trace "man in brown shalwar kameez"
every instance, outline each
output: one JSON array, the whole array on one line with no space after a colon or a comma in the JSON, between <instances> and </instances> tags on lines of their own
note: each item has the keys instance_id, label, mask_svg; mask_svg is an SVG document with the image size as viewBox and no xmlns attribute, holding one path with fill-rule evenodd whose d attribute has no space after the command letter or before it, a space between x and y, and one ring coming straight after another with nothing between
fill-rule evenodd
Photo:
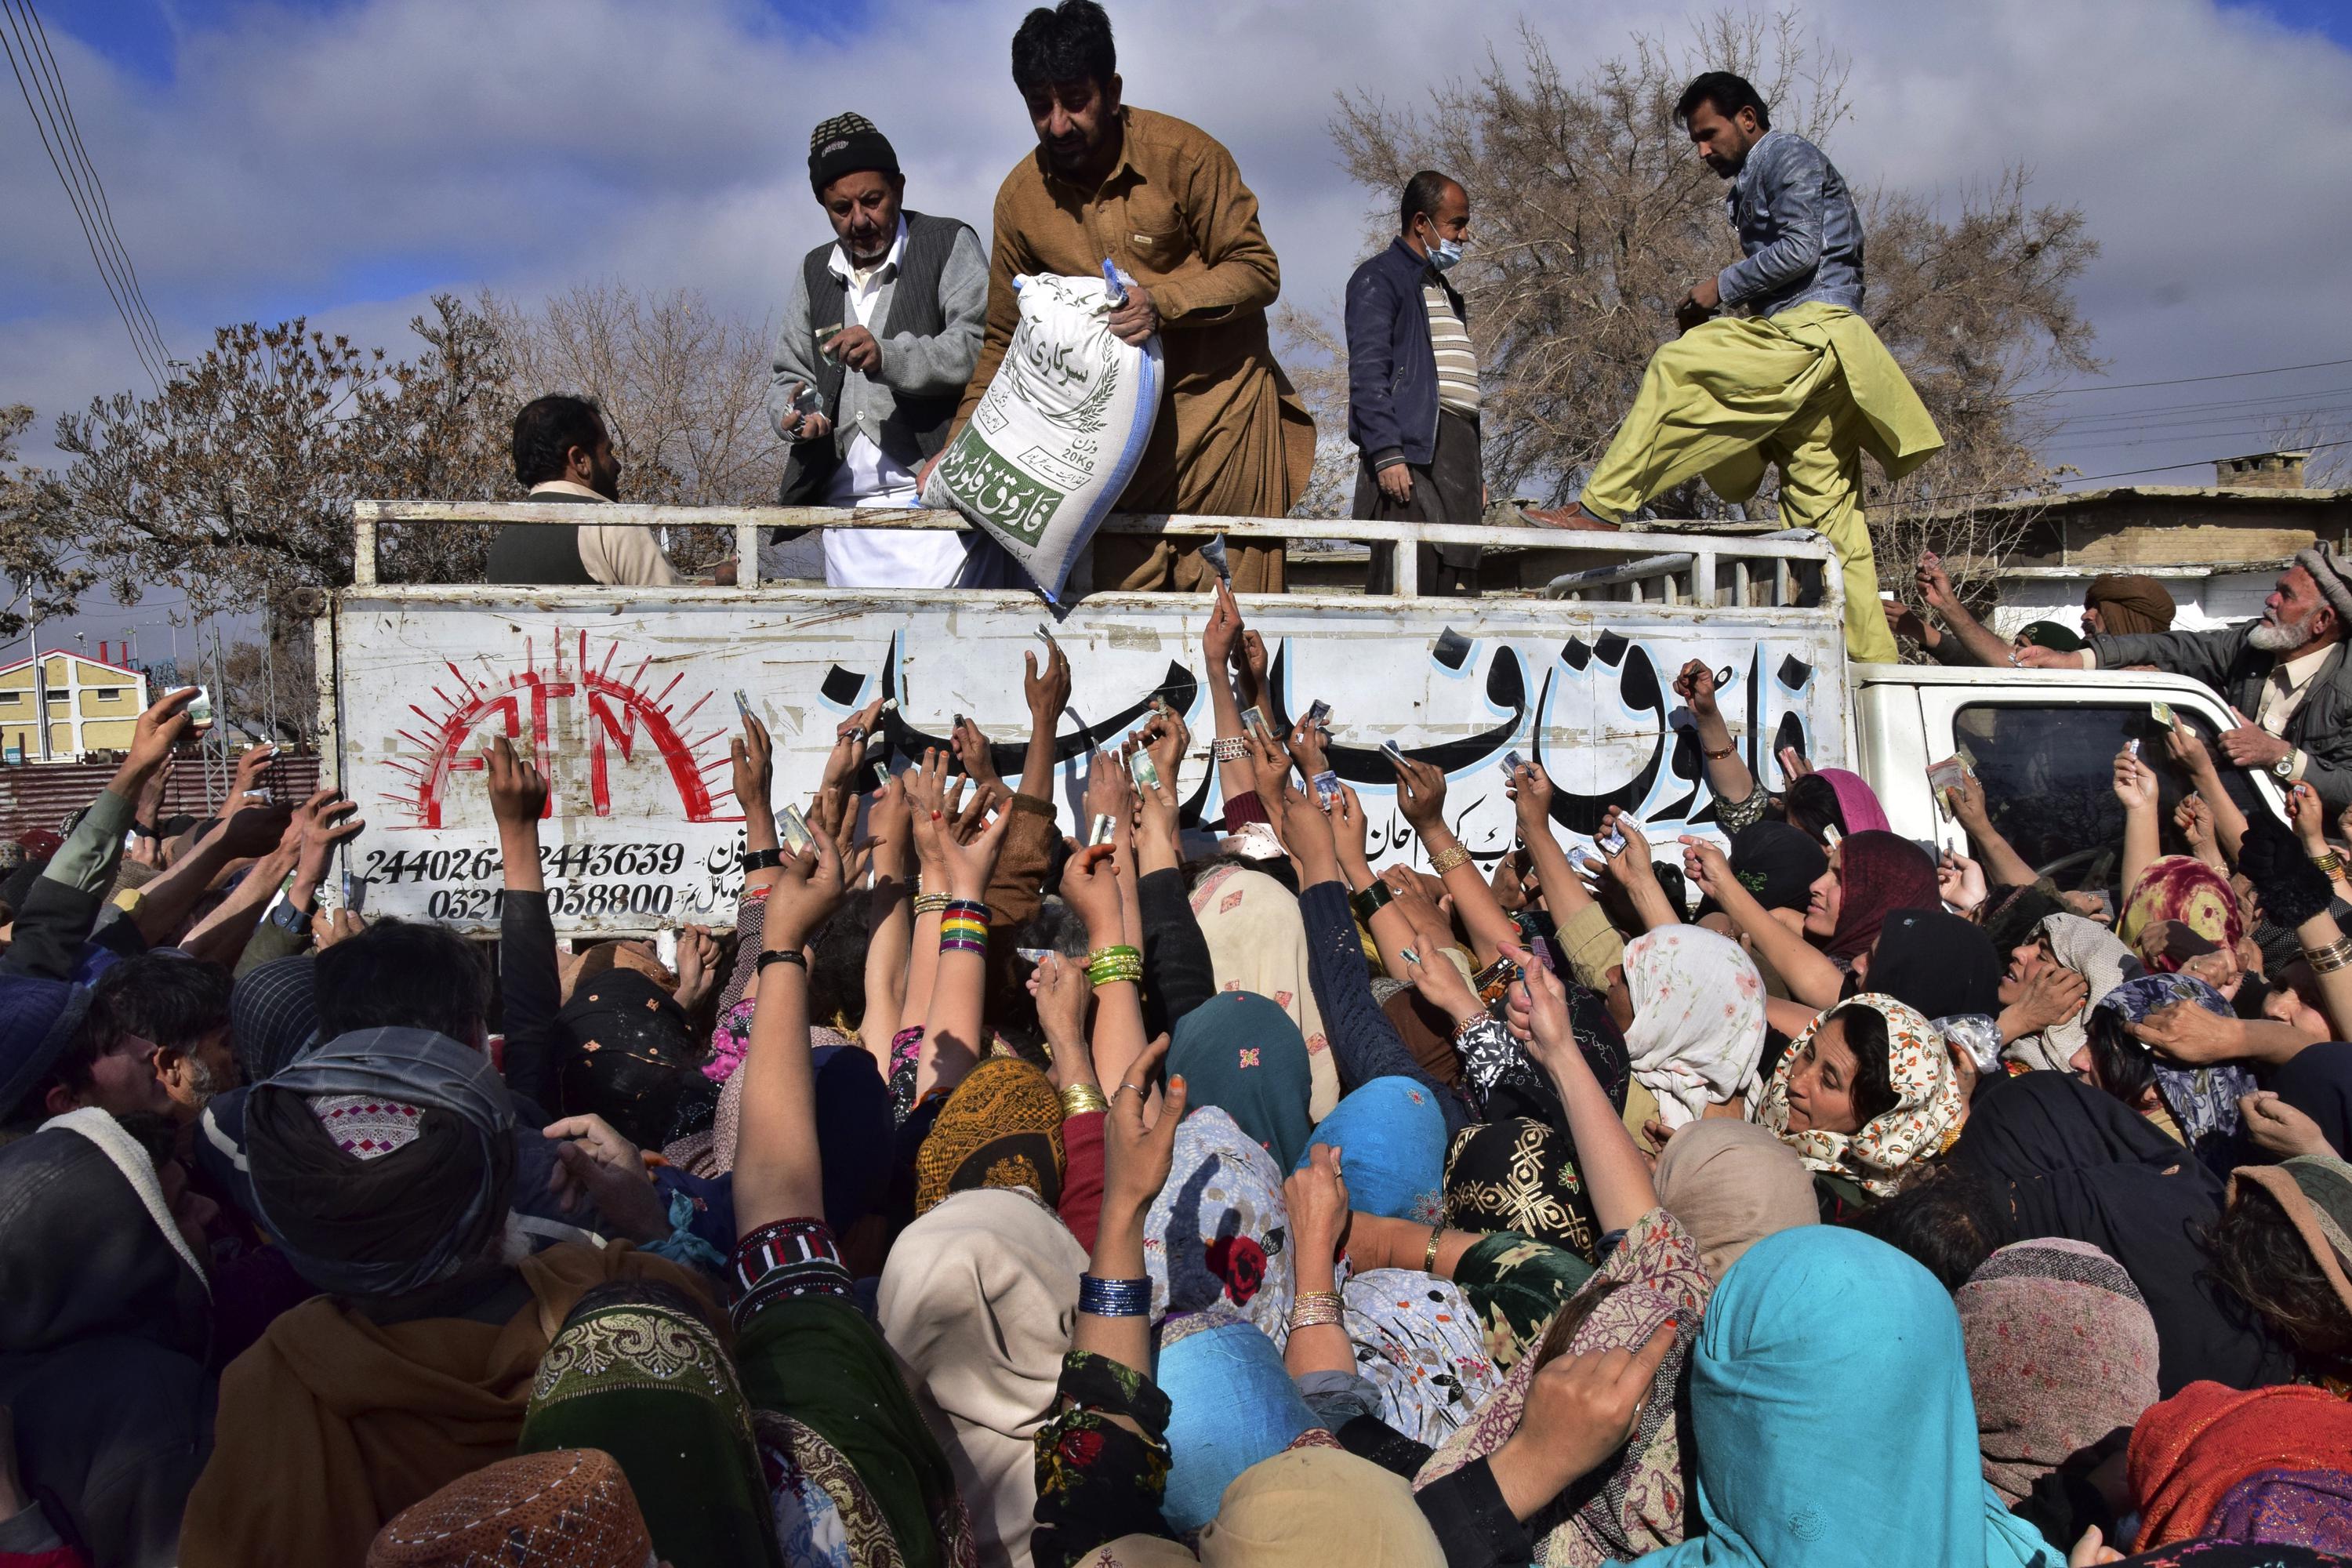
<instances>
[{"instance_id":1,"label":"man in brown shalwar kameez","mask_svg":"<svg viewBox=\"0 0 2352 1568\"><path fill-rule=\"evenodd\" d=\"M1007 175L995 201L985 342L957 419L968 420L996 372L1019 320L1013 279L1026 273L1096 277L1107 258L1137 281L1109 325L1129 343L1160 334L1166 395L1140 464L1116 507L1119 511L1283 517L1306 489L1316 451L1313 420L1272 354L1265 312L1279 292L1279 264L1260 226L1256 202L1226 149L1197 127L1165 115L1122 106L1108 17L1094 0L1064 0L1056 8L1032 10L1013 41L1013 73L1041 143ZM1094 542L1093 586L1098 591L1205 590L1215 574L1184 541L1104 534ZM1283 550L1234 543L1228 556L1237 592L1282 592Z\"/></svg>"}]
</instances>

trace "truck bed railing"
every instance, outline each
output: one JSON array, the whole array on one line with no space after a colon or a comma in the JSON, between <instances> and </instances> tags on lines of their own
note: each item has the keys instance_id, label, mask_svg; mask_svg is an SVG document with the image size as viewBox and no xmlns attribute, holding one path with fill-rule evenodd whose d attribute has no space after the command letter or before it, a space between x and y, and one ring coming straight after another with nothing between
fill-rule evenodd
<instances>
[{"instance_id":1,"label":"truck bed railing","mask_svg":"<svg viewBox=\"0 0 2352 1568\"><path fill-rule=\"evenodd\" d=\"M1599 533L1538 528L1316 519L1113 513L1100 527L1105 534L1194 537L1222 534L1232 542L1334 540L1366 545L1375 557L1387 556L1394 598L1419 598L1417 545L1475 544L1486 547L1488 596L1542 596L1577 601L1598 600L1696 607L1838 607L1829 544L1803 530L1759 536L1692 531ZM354 502L354 585L378 585L378 530L384 525L579 524L720 527L733 530L738 588L759 584L759 543L770 531L837 528L966 531L971 525L954 510L765 506L702 507L621 502L583 510L573 502L362 500Z\"/></svg>"}]
</instances>

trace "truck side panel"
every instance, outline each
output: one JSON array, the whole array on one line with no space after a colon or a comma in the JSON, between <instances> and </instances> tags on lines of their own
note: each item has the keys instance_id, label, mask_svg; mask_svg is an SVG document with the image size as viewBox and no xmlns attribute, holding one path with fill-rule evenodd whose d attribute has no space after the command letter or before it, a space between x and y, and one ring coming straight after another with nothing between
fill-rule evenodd
<instances>
[{"instance_id":1,"label":"truck side panel","mask_svg":"<svg viewBox=\"0 0 2352 1568\"><path fill-rule=\"evenodd\" d=\"M894 769L942 744L959 713L995 737L998 771L1016 781L1027 731L1022 655L1043 650L1036 602L1024 596L790 591L654 599L638 590L541 594L534 608L492 607L463 590L365 588L343 594L333 610L332 732L341 785L362 804L373 827L351 868L373 881L368 910L495 931L499 866L480 773L482 743L501 733L532 752L553 784L542 843L558 928L577 934L643 931L689 921L731 923L742 828L730 789L728 749L740 689L777 738L777 801L806 798L843 719L880 695L897 700L883 726ZM1696 740L1674 723L1673 676L1692 657L1732 672L1722 703L1759 776L1777 781L1772 751L1797 743L1825 764L1843 761L1846 700L1836 624L1818 611L1497 600L1375 605L1300 596L1250 601L1245 611L1270 647L1276 683L1294 717L1319 697L1332 707L1334 768L1365 800L1376 865L1416 854L1380 742L1390 739L1448 773L1447 817L1483 865L1509 850L1516 830L1500 763L1514 749L1554 775L1556 826L1570 838L1588 837L1612 803L1651 824L1662 855L1677 831L1717 832ZM1223 814L1214 768L1202 757L1213 730L1198 599L1108 595L1082 603L1054 631L1072 658L1076 688L1062 725L1056 792L1066 830L1076 834L1086 754L1141 725L1156 695L1185 717L1196 742L1179 780L1190 819L1214 824Z\"/></svg>"}]
</instances>

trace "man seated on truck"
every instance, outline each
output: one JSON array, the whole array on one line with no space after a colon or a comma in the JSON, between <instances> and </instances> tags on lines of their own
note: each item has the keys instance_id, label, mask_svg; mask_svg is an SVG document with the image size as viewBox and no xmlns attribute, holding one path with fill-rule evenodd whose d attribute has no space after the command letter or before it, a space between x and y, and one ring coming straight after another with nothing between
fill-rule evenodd
<instances>
[{"instance_id":1,"label":"man seated on truck","mask_svg":"<svg viewBox=\"0 0 2352 1568\"><path fill-rule=\"evenodd\" d=\"M1228 151L1201 129L1165 114L1123 106L1110 21L1097 0L1064 0L1027 15L1013 40L1013 73L1040 143L1006 177L995 199L985 342L957 418L959 430L995 376L1020 319L1013 280L1024 273L1097 278L1107 258L1136 281L1108 323L1121 339L1136 345L1160 335L1166 392L1142 458L1116 510L1282 518L1305 491L1316 454L1313 419L1272 354L1265 312L1279 294L1279 264L1259 222L1258 205ZM1165 539L1101 534L1094 542L1092 586L1098 591L1208 591L1219 577L1199 552ZM1283 549L1235 542L1228 551L1236 592L1282 592Z\"/></svg>"},{"instance_id":2,"label":"man seated on truck","mask_svg":"<svg viewBox=\"0 0 2352 1568\"><path fill-rule=\"evenodd\" d=\"M1556 512L1530 514L1535 521L1563 527L1613 527L1665 490L1701 476L1725 499L1743 502L1755 493L1768 462L1780 468L1779 510L1784 523L1821 532L1835 546L1843 574L1846 651L1856 661L1892 662L1899 656L1881 605L1872 545L1859 502L1864 450L1894 480L1941 448L1942 437L1899 366L1862 317L1864 238L1858 212L1842 176L1819 148L1789 132L1770 130L1769 109L1748 80L1728 72L1706 72L1687 87L1675 110L1710 170L1733 183L1727 204L1745 258L1696 282L1675 311L1684 334L1654 353L1633 406L1575 503Z\"/></svg>"},{"instance_id":3,"label":"man seated on truck","mask_svg":"<svg viewBox=\"0 0 2352 1568\"><path fill-rule=\"evenodd\" d=\"M785 506L912 507L918 505L918 471L940 450L978 358L987 302L988 260L972 228L959 220L904 210L905 180L891 143L868 120L853 112L824 121L811 133L810 184L837 237L805 255L788 292L773 354L767 407L777 432L792 444L779 499ZM956 584L965 565L968 535L939 531L836 529L822 534L825 580L830 586L945 587Z\"/></svg>"},{"instance_id":4,"label":"man seated on truck","mask_svg":"<svg viewBox=\"0 0 2352 1568\"><path fill-rule=\"evenodd\" d=\"M2033 668L2111 668L2142 665L2204 680L2230 702L2241 723L2218 736L2220 749L2237 767L2268 769L2284 786L2297 780L2311 784L2332 813L2352 805L2352 675L2345 657L2346 627L2352 623L2352 578L2331 547L2324 543L2298 552L2277 581L2259 620L2213 630L2094 636L2085 650L2071 654L2032 646L2017 649L2014 663Z\"/></svg>"},{"instance_id":5,"label":"man seated on truck","mask_svg":"<svg viewBox=\"0 0 2352 1568\"><path fill-rule=\"evenodd\" d=\"M650 529L641 526L517 524L505 525L489 548L488 582L520 585L679 585L686 581L668 562ZM597 405L588 398L551 394L527 403L514 419L511 447L515 476L532 501L600 503L617 501L621 467Z\"/></svg>"}]
</instances>

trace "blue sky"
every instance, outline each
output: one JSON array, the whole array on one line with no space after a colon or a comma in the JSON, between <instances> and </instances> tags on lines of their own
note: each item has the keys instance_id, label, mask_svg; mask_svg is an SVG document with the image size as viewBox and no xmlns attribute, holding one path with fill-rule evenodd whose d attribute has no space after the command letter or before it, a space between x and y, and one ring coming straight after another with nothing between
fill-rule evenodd
<instances>
[{"instance_id":1,"label":"blue sky","mask_svg":"<svg viewBox=\"0 0 2352 1568\"><path fill-rule=\"evenodd\" d=\"M429 290L492 288L528 302L582 281L696 288L753 320L774 307L786 268L824 232L802 174L808 125L849 107L882 121L908 167L912 203L977 221L1030 134L1003 72L1006 42L1028 0L47 0L43 16L119 226L174 353L191 354L220 322L295 316L404 353L404 324ZM1830 148L1849 178L1953 197L2017 160L2033 168L2035 199L2082 205L2105 249L2078 290L2116 384L2352 358L2351 161L2326 128L2352 91L2352 0L1813 0L1799 21L1848 60L1853 110ZM1645 35L1679 44L1706 5L1575 0L1527 8L1484 0L1221 0L1216 5L1113 0L1129 100L1192 118L1226 141L1260 198L1291 303L1328 314L1362 244L1370 196L1338 174L1328 132L1335 91L1360 88L1404 108L1482 67L1489 40L1507 56L1524 19L1579 73ZM142 380L21 102L0 100L0 403L32 403L39 436L58 411ZM2053 455L2095 474L2220 455L2266 411L2306 406L2352 416L2352 365L2242 383L2072 395L2076 423ZM2261 393L2279 400L2139 427L2097 415Z\"/></svg>"}]
</instances>

